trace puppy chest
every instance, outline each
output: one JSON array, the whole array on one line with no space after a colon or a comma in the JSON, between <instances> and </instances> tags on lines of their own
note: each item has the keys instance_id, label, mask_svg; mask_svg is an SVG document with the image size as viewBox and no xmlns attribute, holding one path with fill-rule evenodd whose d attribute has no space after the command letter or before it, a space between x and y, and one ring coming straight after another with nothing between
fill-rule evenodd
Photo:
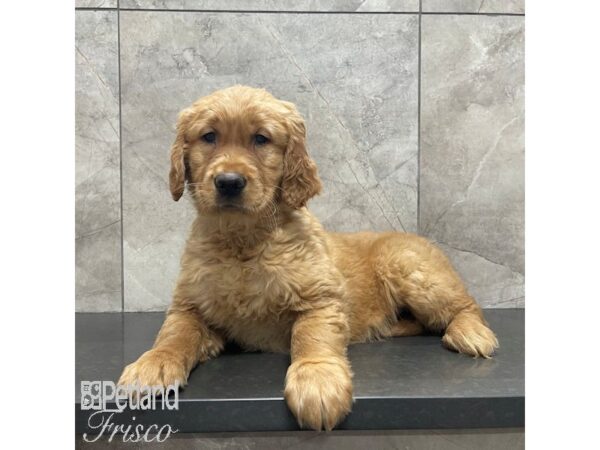
<instances>
[{"instance_id":1,"label":"puppy chest","mask_svg":"<svg viewBox=\"0 0 600 450\"><path fill-rule=\"evenodd\" d=\"M264 270L260 266L240 265L223 266L218 270L213 270L203 278L205 292L199 306L206 321L212 326L225 331L230 339L234 340L248 349L271 351L286 351L289 347L289 337L294 314L290 309L286 290L276 279L276 275Z\"/></svg>"},{"instance_id":2,"label":"puppy chest","mask_svg":"<svg viewBox=\"0 0 600 450\"><path fill-rule=\"evenodd\" d=\"M288 309L287 294L286 289L277 278L277 274L265 268L259 264L233 262L213 266L206 270L201 280L202 285L200 288L205 291L202 297L202 306L209 318L220 323L234 319L256 320L263 321L285 313Z\"/></svg>"}]
</instances>

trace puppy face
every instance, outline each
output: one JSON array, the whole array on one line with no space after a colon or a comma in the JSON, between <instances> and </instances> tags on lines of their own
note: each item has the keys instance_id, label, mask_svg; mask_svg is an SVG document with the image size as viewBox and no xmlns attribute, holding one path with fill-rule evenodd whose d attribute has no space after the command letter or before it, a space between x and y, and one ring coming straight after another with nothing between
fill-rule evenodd
<instances>
[{"instance_id":1,"label":"puppy face","mask_svg":"<svg viewBox=\"0 0 600 450\"><path fill-rule=\"evenodd\" d=\"M308 156L305 145L305 129L303 121L293 104L278 100L264 90L235 85L200 99L180 114L177 127L177 136L171 150L170 188L174 199L178 200L184 192L185 181L200 214L236 214L259 215L272 207L273 203L284 202L292 208L302 208L312 196L320 192L321 186L314 163Z\"/></svg>"}]
</instances>

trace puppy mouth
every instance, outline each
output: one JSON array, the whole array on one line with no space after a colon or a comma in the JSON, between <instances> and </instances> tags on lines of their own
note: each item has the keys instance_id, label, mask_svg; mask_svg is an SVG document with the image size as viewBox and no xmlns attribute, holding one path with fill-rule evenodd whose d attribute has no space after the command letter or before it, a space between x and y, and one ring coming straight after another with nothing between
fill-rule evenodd
<instances>
[{"instance_id":1,"label":"puppy mouth","mask_svg":"<svg viewBox=\"0 0 600 450\"><path fill-rule=\"evenodd\" d=\"M232 211L240 211L242 212L247 210L247 209L244 205L239 202L228 200L222 200L217 202L217 205L216 205L219 210Z\"/></svg>"},{"instance_id":2,"label":"puppy mouth","mask_svg":"<svg viewBox=\"0 0 600 450\"><path fill-rule=\"evenodd\" d=\"M237 204L229 203L225 203L219 205L220 208L228 210L239 210L246 209L242 206Z\"/></svg>"}]
</instances>

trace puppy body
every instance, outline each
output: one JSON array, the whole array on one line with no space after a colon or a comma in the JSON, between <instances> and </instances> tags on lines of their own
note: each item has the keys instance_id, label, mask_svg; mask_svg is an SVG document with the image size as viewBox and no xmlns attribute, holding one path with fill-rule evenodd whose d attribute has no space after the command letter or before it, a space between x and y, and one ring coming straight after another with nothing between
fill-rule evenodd
<instances>
[{"instance_id":1,"label":"puppy body","mask_svg":"<svg viewBox=\"0 0 600 450\"><path fill-rule=\"evenodd\" d=\"M171 193L176 200L183 194L185 181L198 211L181 262L181 270L171 306L153 348L125 369L119 384L184 384L193 366L220 353L225 340L234 340L247 349L290 353L292 361L286 379L285 398L302 426L330 429L350 411L352 400L352 375L346 352L348 343L383 337L419 334L425 330L444 333L443 342L448 348L475 356L490 357L498 342L483 318L480 310L442 252L422 237L404 233L327 233L304 206L309 198L321 191L315 165L306 152L304 123L294 107L261 90L237 86L204 98L182 113L171 155ZM240 182L235 192L219 190L218 174L234 174ZM407 309L415 320L399 319L399 311Z\"/></svg>"}]
</instances>

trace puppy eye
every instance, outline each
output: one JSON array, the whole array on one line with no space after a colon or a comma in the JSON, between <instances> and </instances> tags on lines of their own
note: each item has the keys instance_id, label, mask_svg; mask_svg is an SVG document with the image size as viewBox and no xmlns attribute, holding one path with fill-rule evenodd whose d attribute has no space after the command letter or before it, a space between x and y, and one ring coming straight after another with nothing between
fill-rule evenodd
<instances>
[{"instance_id":1,"label":"puppy eye","mask_svg":"<svg viewBox=\"0 0 600 450\"><path fill-rule=\"evenodd\" d=\"M269 140L268 138L263 135L259 134L256 134L254 137L254 143L257 145L262 145L266 144Z\"/></svg>"},{"instance_id":2,"label":"puppy eye","mask_svg":"<svg viewBox=\"0 0 600 450\"><path fill-rule=\"evenodd\" d=\"M203 135L202 135L201 139L206 142L209 143L215 143L216 141L216 135L214 132L210 132Z\"/></svg>"}]
</instances>

